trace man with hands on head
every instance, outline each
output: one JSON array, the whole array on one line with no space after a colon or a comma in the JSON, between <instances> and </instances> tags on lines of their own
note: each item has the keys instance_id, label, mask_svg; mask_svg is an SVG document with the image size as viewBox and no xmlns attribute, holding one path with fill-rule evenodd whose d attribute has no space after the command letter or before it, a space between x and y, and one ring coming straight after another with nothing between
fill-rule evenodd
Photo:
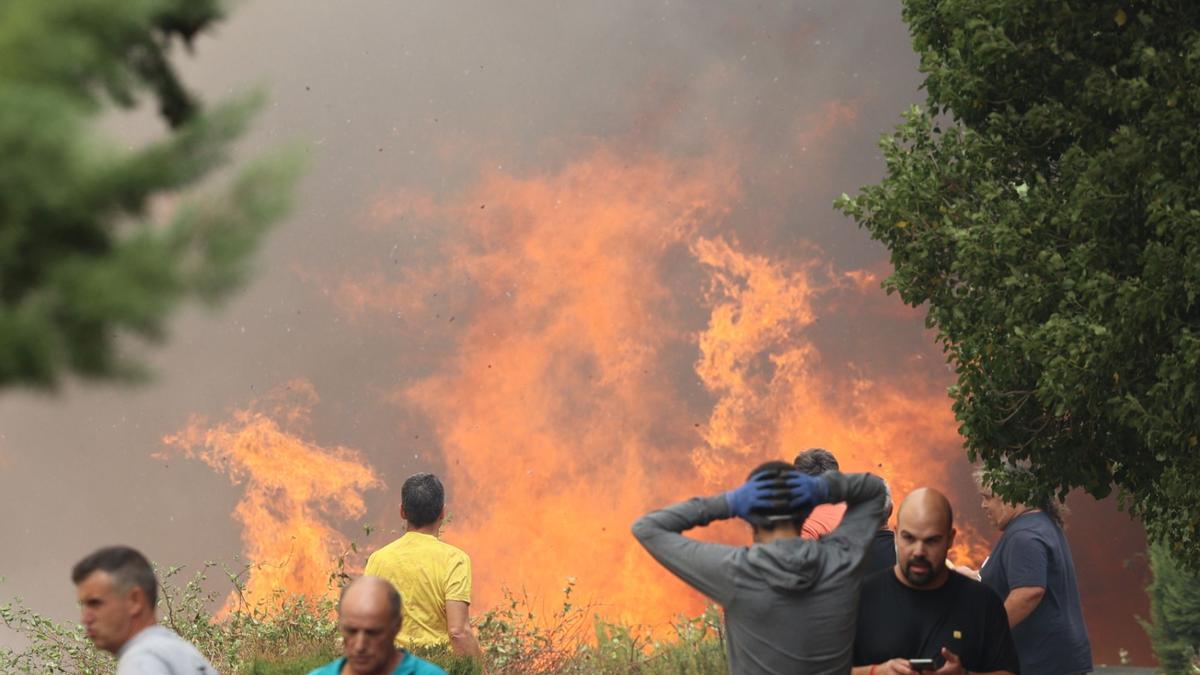
<instances>
[{"instance_id":1,"label":"man with hands on head","mask_svg":"<svg viewBox=\"0 0 1200 675\"><path fill-rule=\"evenodd\" d=\"M854 648L854 675L915 675L932 672L942 675L984 674L1013 675L1020 672L1018 658L1001 598L979 581L952 572L946 564L947 553L954 543L953 511L946 497L932 488L919 488L904 498L897 516L896 543L897 560L895 566L868 576L862 586Z\"/></svg>"},{"instance_id":2,"label":"man with hands on head","mask_svg":"<svg viewBox=\"0 0 1200 675\"><path fill-rule=\"evenodd\" d=\"M831 472L815 477L799 473L790 463L775 460L756 467L745 484L724 494L695 498L646 514L633 525L633 534L655 559L681 579L721 605L724 609L731 674L841 674L850 670L856 606L864 554L883 517L885 489L882 481L874 475ZM681 535L689 529L736 516L751 523L752 545L736 546L698 541ZM799 537L803 523L817 504L844 502L849 506L838 528L818 541Z\"/></svg>"}]
</instances>

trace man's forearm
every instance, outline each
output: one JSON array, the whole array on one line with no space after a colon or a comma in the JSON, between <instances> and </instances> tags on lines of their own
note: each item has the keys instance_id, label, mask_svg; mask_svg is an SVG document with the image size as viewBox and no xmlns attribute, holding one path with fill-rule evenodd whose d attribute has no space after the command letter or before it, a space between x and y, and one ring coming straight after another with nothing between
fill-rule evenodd
<instances>
[{"instance_id":1,"label":"man's forearm","mask_svg":"<svg viewBox=\"0 0 1200 675\"><path fill-rule=\"evenodd\" d=\"M830 489L830 502L845 502L848 507L867 502L886 495L886 488L883 482L879 477L869 473L844 473L832 471L822 475Z\"/></svg>"},{"instance_id":2,"label":"man's forearm","mask_svg":"<svg viewBox=\"0 0 1200 675\"><path fill-rule=\"evenodd\" d=\"M731 517L729 504L723 495L704 498L695 498L654 511L638 519L632 527L633 535L657 561L684 581L720 604L725 604L733 590L728 578L727 563L741 548L695 540L680 534L688 529Z\"/></svg>"},{"instance_id":3,"label":"man's forearm","mask_svg":"<svg viewBox=\"0 0 1200 675\"><path fill-rule=\"evenodd\" d=\"M482 651L473 631L469 628L464 631L450 633L450 642L452 650L460 654L477 658L482 658Z\"/></svg>"},{"instance_id":4,"label":"man's forearm","mask_svg":"<svg viewBox=\"0 0 1200 675\"><path fill-rule=\"evenodd\" d=\"M633 535L645 544L646 539L660 533L680 533L692 528L706 525L715 520L731 518L728 502L722 494L709 497L698 497L650 512L636 521L633 526Z\"/></svg>"},{"instance_id":5,"label":"man's forearm","mask_svg":"<svg viewBox=\"0 0 1200 675\"><path fill-rule=\"evenodd\" d=\"M1046 590L1041 587L1019 587L1011 590L1004 603L1010 627L1014 627L1029 616L1040 603Z\"/></svg>"},{"instance_id":6,"label":"man's forearm","mask_svg":"<svg viewBox=\"0 0 1200 675\"><path fill-rule=\"evenodd\" d=\"M451 647L455 652L476 657L481 657L482 653L471 626L469 603L461 600L446 600L446 618Z\"/></svg>"},{"instance_id":7,"label":"man's forearm","mask_svg":"<svg viewBox=\"0 0 1200 675\"><path fill-rule=\"evenodd\" d=\"M846 536L855 541L869 541L883 522L886 488L881 478L868 473L857 473L843 474L839 472L829 472L822 475L829 487L831 501L844 501L847 505L847 509L835 533Z\"/></svg>"}]
</instances>

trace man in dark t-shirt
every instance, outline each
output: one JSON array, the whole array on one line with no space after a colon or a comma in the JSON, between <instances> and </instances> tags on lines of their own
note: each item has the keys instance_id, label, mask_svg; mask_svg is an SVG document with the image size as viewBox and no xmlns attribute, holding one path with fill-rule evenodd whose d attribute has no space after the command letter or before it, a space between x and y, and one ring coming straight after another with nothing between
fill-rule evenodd
<instances>
[{"instance_id":1,"label":"man in dark t-shirt","mask_svg":"<svg viewBox=\"0 0 1200 675\"><path fill-rule=\"evenodd\" d=\"M888 523L893 513L893 504L889 488L885 505L885 519L880 529L876 531L868 548L863 570L864 579L881 570L892 568L896 562L895 536Z\"/></svg>"},{"instance_id":2,"label":"man in dark t-shirt","mask_svg":"<svg viewBox=\"0 0 1200 675\"><path fill-rule=\"evenodd\" d=\"M921 488L910 493L899 508L896 537L897 561L892 568L876 572L865 581L861 592L853 657L853 675L910 675L927 670L948 675L971 673L1015 674L1021 671L1002 601L994 592L979 582L950 571L944 559L955 538L952 510L944 495L930 488Z\"/></svg>"},{"instance_id":3,"label":"man in dark t-shirt","mask_svg":"<svg viewBox=\"0 0 1200 675\"><path fill-rule=\"evenodd\" d=\"M1002 604L990 589L960 574L949 574L941 587L925 590L911 588L900 581L891 568L874 574L865 580L862 592L854 662L858 665L884 664L894 658L928 658L940 667L944 661L940 650L944 648L955 654L969 672L1016 670L1016 654L1012 645ZM890 672L881 667L876 669L876 675Z\"/></svg>"},{"instance_id":4,"label":"man in dark t-shirt","mask_svg":"<svg viewBox=\"0 0 1200 675\"><path fill-rule=\"evenodd\" d=\"M983 490L984 509L1003 534L980 570L981 580L1004 598L1024 675L1070 675L1089 672L1093 669L1090 643L1082 612L1071 552L1061 526L1057 504L1052 503L1041 509L1005 503L989 491Z\"/></svg>"},{"instance_id":5,"label":"man in dark t-shirt","mask_svg":"<svg viewBox=\"0 0 1200 675\"><path fill-rule=\"evenodd\" d=\"M895 542L894 533L884 525L884 529L877 530L868 548L863 571L864 576L868 576L883 570L891 570L896 563Z\"/></svg>"}]
</instances>

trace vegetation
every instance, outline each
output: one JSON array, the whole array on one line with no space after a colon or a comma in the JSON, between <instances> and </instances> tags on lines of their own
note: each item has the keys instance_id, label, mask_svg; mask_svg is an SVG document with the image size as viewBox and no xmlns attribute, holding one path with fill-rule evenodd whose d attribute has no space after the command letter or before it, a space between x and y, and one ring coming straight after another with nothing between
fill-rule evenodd
<instances>
[{"instance_id":1,"label":"vegetation","mask_svg":"<svg viewBox=\"0 0 1200 675\"><path fill-rule=\"evenodd\" d=\"M982 460L997 494L1030 504L1077 487L1102 498L1116 485L1125 505L1186 564L1200 565L1200 382L1200 173L1200 3L1157 0L1046 3L1026 0L906 0L903 11L925 74L926 107L910 109L895 133L882 141L887 176L853 198L843 196L836 204L889 249L894 270L884 286L910 305L927 307L927 319L958 375L950 394L970 458ZM1006 463L1032 466L1033 472L1005 474L997 470Z\"/></svg>"},{"instance_id":2,"label":"vegetation","mask_svg":"<svg viewBox=\"0 0 1200 675\"><path fill-rule=\"evenodd\" d=\"M130 338L152 342L164 337L164 321L181 300L192 297L211 303L223 298L246 277L250 255L268 226L286 213L298 162L283 156L256 161L231 178L226 190L207 199L181 195L221 165L260 101L254 96L206 108L180 81L170 59L172 51L191 47L193 38L222 17L220 0L9 0L0 4L0 155L8 159L0 167L0 385L53 386L68 372L88 377L126 377L143 374L139 362L128 356ZM148 105L156 106L164 125L158 140L131 152L100 136L95 125L104 115Z\"/></svg>"},{"instance_id":3,"label":"vegetation","mask_svg":"<svg viewBox=\"0 0 1200 675\"><path fill-rule=\"evenodd\" d=\"M714 606L699 617L678 619L670 639L657 639L647 630L601 620L589 608L571 603L572 584L567 583L561 607L544 621L532 608L528 598L510 596L504 605L483 614L475 623L491 674L504 675L523 673L557 673L572 675L619 673L721 675L728 672L720 615ZM267 607L241 607L221 618L212 618L211 609L219 604L222 595L210 590L209 575L218 565L210 563L181 584L179 567L159 571L162 585L159 620L197 646L220 672L261 675L305 673L341 655L333 601L326 599L314 601L280 595ZM55 622L34 612L17 600L0 606L0 623L26 640L24 649L0 648L0 672L23 672L110 675L115 671L115 660L91 646L80 626ZM480 675L481 664L443 649L416 652L443 667L451 675ZM221 575L239 589L243 576L222 569ZM331 580L344 578L337 572Z\"/></svg>"},{"instance_id":4,"label":"vegetation","mask_svg":"<svg viewBox=\"0 0 1200 675\"><path fill-rule=\"evenodd\" d=\"M1152 645L1160 666L1167 674L1200 674L1200 575L1183 568L1170 554L1163 544L1151 546L1150 559L1154 578L1147 590L1150 597L1152 622L1141 621L1151 639Z\"/></svg>"}]
</instances>

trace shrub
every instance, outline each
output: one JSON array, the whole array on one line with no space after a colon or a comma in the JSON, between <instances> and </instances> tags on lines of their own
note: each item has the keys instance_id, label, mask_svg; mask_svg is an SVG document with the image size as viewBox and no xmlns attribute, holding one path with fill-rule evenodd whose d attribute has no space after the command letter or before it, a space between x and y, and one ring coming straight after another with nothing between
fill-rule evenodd
<instances>
[{"instance_id":1,"label":"shrub","mask_svg":"<svg viewBox=\"0 0 1200 675\"><path fill-rule=\"evenodd\" d=\"M541 616L527 596L506 592L504 604L483 614L474 622L491 675L513 675L520 673L686 675L723 675L728 672L720 613L712 606L700 617L677 619L666 639L658 638L646 627L606 621L597 616L593 606L573 603L574 580L567 580L561 604L547 616ZM193 644L224 674L276 675L305 673L341 655L333 600L329 597L316 600L279 593L267 603L252 608L240 601L233 610L214 617L210 609L219 605L223 596L210 588L209 577L215 568L232 584L237 598L243 576L209 561L184 582L180 566L157 570L161 584L159 621ZM106 654L93 648L79 625L57 622L37 614L16 599L0 606L0 623L26 640L24 649L0 648L0 672L75 673L90 675L112 675L116 662ZM441 666L451 675L482 675L481 663L452 653L448 647L414 650L420 656ZM331 582L343 581L343 575L333 574Z\"/></svg>"},{"instance_id":2,"label":"shrub","mask_svg":"<svg viewBox=\"0 0 1200 675\"><path fill-rule=\"evenodd\" d=\"M1150 597L1152 622L1141 621L1150 638L1154 651L1164 672L1171 674L1200 674L1200 575L1187 571L1171 554L1165 544L1157 543L1150 547L1150 560L1154 577L1147 589Z\"/></svg>"}]
</instances>

